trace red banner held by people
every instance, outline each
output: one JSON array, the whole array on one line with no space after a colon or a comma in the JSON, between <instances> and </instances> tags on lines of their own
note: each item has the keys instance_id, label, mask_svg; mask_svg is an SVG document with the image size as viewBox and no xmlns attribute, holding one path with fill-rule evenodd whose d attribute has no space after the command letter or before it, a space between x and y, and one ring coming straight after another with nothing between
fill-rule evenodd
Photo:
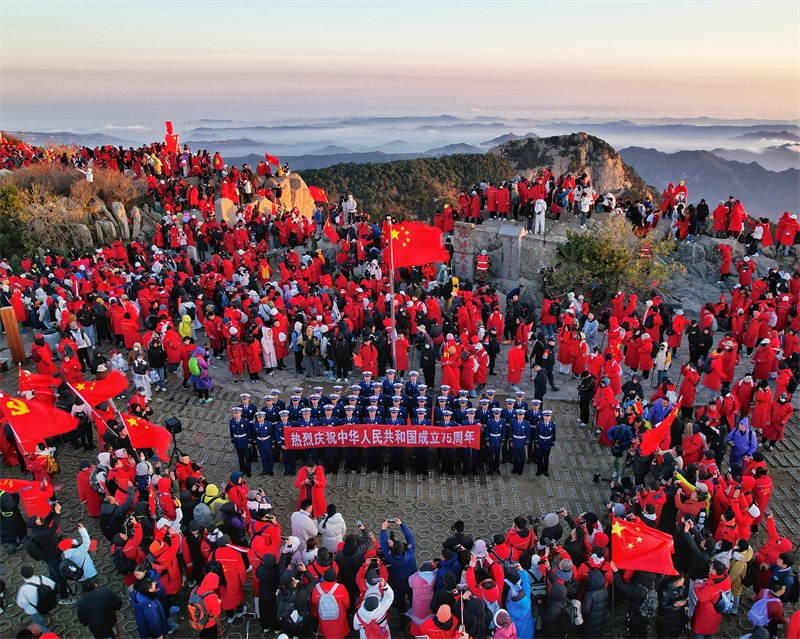
<instances>
[{"instance_id":1,"label":"red banner held by people","mask_svg":"<svg viewBox=\"0 0 800 639\"><path fill-rule=\"evenodd\" d=\"M129 383L126 377L118 371L111 371L107 377L101 380L90 382L80 382L71 387L76 394L89 405L94 407L103 402L124 392L128 387Z\"/></svg>"},{"instance_id":2,"label":"red banner held by people","mask_svg":"<svg viewBox=\"0 0 800 639\"><path fill-rule=\"evenodd\" d=\"M377 446L405 447L460 448L471 448L478 449L480 445L480 424L447 428L421 425L402 426L377 424L355 424L330 427L288 427L283 431L287 449L304 449L322 447L356 447L363 448Z\"/></svg>"},{"instance_id":3,"label":"red banner held by people","mask_svg":"<svg viewBox=\"0 0 800 639\"><path fill-rule=\"evenodd\" d=\"M46 402L13 397L0 392L0 406L2 410L3 418L9 422L20 444L24 448L24 452L32 452L36 444L43 441L47 438L73 431L77 427L78 419Z\"/></svg>"}]
</instances>

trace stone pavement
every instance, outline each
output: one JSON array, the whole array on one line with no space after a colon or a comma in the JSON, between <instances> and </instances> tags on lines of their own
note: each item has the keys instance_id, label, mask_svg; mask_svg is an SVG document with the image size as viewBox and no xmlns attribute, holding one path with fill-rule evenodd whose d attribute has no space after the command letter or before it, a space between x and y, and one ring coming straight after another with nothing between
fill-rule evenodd
<instances>
[{"instance_id":1,"label":"stone pavement","mask_svg":"<svg viewBox=\"0 0 800 639\"><path fill-rule=\"evenodd\" d=\"M337 474L328 478L327 499L338 506L352 532L358 519L377 534L384 518L399 517L410 526L418 542L417 562L435 558L454 521L464 519L469 533L482 538L508 530L512 517L522 513L537 517L565 506L573 516L589 509L602 514L608 495L607 487L592 484L593 474L611 475L609 451L599 445L592 431L577 424L577 404L565 401L552 401L547 403L555 412L559 440L552 453L550 478L535 477L533 468L528 466L523 477L509 476L510 467L505 467L501 476L444 477L435 470L423 477L410 473ZM229 440L227 422L239 392L251 392L258 401L272 385L283 390L299 385L308 390L319 384L331 393L331 386L284 372L266 378L270 383L232 385L224 361L214 361L212 403L199 405L193 392L181 388L181 380L171 376L167 392L154 392L155 423L176 415L183 423L184 430L177 438L178 446L204 467L204 474L209 480L222 485L239 466ZM787 430L787 436L767 458L776 486L771 505L782 533L796 537L800 523L800 446L800 429L796 413ZM124 594L122 582L115 573L109 553L96 521L89 520L78 500L75 479L80 461L93 458L90 454L64 447L58 457L62 467L54 480L65 487L57 494L62 505L62 534L77 537L76 524L82 522L100 545L95 557L101 582ZM11 637L28 618L13 604L20 581L19 566L32 562L22 550L10 556L0 548L0 577L6 581L6 611L0 618L0 637ZM278 465L275 478L254 476L246 482L251 487L262 486L271 500L279 521L287 530L290 514L297 508L297 491L291 477L280 477L282 468ZM89 636L88 630L78 624L73 609L61 605L53 616L52 629L65 639ZM242 624L224 627L225 636L232 639L261 635L257 620ZM607 626L607 634L617 637L624 636L624 602L618 601ZM744 613L726 623L721 634L736 638L751 628ZM137 637L133 611L127 601L119 617L123 637ZM182 624L176 636L194 636L185 615L186 591L177 598L182 610L174 618ZM14 370L3 375L1 390L15 393L18 373ZM21 477L17 469L0 468L0 476ZM252 608L252 587L247 585L246 598ZM33 561L39 571L45 564ZM407 452L407 468L413 467ZM403 636L398 626L394 636Z\"/></svg>"}]
</instances>

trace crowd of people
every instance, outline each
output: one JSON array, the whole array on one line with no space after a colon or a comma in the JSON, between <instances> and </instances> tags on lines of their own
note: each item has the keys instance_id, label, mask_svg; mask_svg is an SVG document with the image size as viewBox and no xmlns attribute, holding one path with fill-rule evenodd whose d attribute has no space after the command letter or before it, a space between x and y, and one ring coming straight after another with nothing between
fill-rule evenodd
<instances>
[{"instance_id":1,"label":"crowd of people","mask_svg":"<svg viewBox=\"0 0 800 639\"><path fill-rule=\"evenodd\" d=\"M18 269L1 260L0 305L13 307L22 330L35 334L30 354L38 373L53 377L52 387L34 394L79 418L71 444L103 451L82 463L76 485L88 516L98 518L106 549L127 588L141 638L162 637L178 629L171 617L182 610L199 636L218 636L222 623L241 624L252 579L255 608L264 631L340 639L355 631L364 639L389 636L389 626L427 637L603 636L613 590L625 596L628 637L647 637L653 617L657 636L713 637L725 615L742 614L745 594L755 599L748 616L757 638L787 623L784 604L798 601L791 540L781 536L768 508L773 484L764 458L784 437L800 372L800 272L771 271L758 279L748 255L736 265L740 280L730 292L704 305L697 320L666 304L655 289L645 300L619 292L607 310L591 309L582 295L544 299L538 310L527 305L522 286L503 296L489 281L479 285L452 277L447 264L397 269L393 296L383 252L387 231L358 208L352 195L308 218L276 206L254 206L249 195L263 189L264 169L236 171L207 153L166 153L159 145L127 152L110 146L55 158L5 142L0 147L5 165L48 160L98 170L130 171L144 179L164 216L150 245L137 239L63 257L48 250L41 259L23 258ZM436 464L444 475L498 473L505 462L520 476L529 462L545 477L558 426L546 398L558 375L578 382L579 424L608 447L613 467L607 513L547 513L539 523L522 516L490 539L474 539L459 521L437 555L418 562L413 532L398 520L385 520L378 538L360 523L350 535L343 515L325 501L326 477L339 472L402 470L413 460L417 473L428 473L432 455L428 448L323 448L295 452L286 446L285 428L370 424L442 426L480 424L481 448L437 449ZM219 487L186 455L174 467L133 448L113 398L95 407L83 403L73 387L119 370L133 379L127 412L146 419L156 411L152 399L174 376L203 403L213 402L213 370L223 359L242 393L228 426L240 469ZM58 503L47 517L23 518L18 493L0 494L0 533L8 551L29 554L16 602L34 623L19 636L47 633L56 601L73 602L75 581L83 592L75 612L96 637L112 637L121 600L96 574L85 528L66 540ZM620 209L615 201L597 196L586 176L557 178L545 171L530 181L515 179L497 189L487 181L459 205L465 218L518 214L541 200L556 219L563 208L585 218L599 206ZM617 569L611 554L613 516L674 535L676 575ZM301 493L287 539L264 491L246 485L256 464L269 476L279 463ZM4 461L51 482L52 441L26 451L7 425L0 440ZM262 378L282 369L332 387L266 393ZM238 205L236 225L216 221L213 210L215 193L224 193ZM645 436L668 418L670 429L653 452L641 450ZM676 222L688 193L676 189L661 212ZM622 209L634 225L641 205L643 224L658 224L646 201ZM335 235L328 255L316 247L325 223ZM524 379L534 387L531 400L520 387ZM754 543L763 522L769 540ZM657 387L644 389L652 374Z\"/></svg>"}]
</instances>

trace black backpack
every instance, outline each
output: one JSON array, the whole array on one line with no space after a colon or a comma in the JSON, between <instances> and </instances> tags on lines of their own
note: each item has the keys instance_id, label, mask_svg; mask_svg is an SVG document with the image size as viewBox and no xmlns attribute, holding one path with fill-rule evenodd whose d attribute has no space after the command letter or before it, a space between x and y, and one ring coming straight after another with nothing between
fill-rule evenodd
<instances>
[{"instance_id":1,"label":"black backpack","mask_svg":"<svg viewBox=\"0 0 800 639\"><path fill-rule=\"evenodd\" d=\"M43 550L39 544L31 534L24 541L26 551L32 559L40 561L44 559L44 555Z\"/></svg>"},{"instance_id":2,"label":"black backpack","mask_svg":"<svg viewBox=\"0 0 800 639\"><path fill-rule=\"evenodd\" d=\"M792 572L794 580L792 584L790 589L786 593L787 602L795 604L800 600L800 577L796 571Z\"/></svg>"},{"instance_id":3,"label":"black backpack","mask_svg":"<svg viewBox=\"0 0 800 639\"><path fill-rule=\"evenodd\" d=\"M659 350L659 345L657 342L653 341L651 345L651 350L650 357L655 358Z\"/></svg>"},{"instance_id":4,"label":"black backpack","mask_svg":"<svg viewBox=\"0 0 800 639\"><path fill-rule=\"evenodd\" d=\"M54 589L43 583L43 579L41 576L38 584L34 584L37 590L37 604L35 608L39 614L47 614L56 608L58 601L57 595Z\"/></svg>"},{"instance_id":5,"label":"black backpack","mask_svg":"<svg viewBox=\"0 0 800 639\"><path fill-rule=\"evenodd\" d=\"M59 571L64 578L68 580L78 581L82 579L84 575L84 571L83 564L79 565L71 559L64 557L59 567Z\"/></svg>"},{"instance_id":6,"label":"black backpack","mask_svg":"<svg viewBox=\"0 0 800 639\"><path fill-rule=\"evenodd\" d=\"M645 328L653 328L655 324L653 317L653 312L651 311L648 315L648 316L645 320L644 324Z\"/></svg>"},{"instance_id":7,"label":"black backpack","mask_svg":"<svg viewBox=\"0 0 800 639\"><path fill-rule=\"evenodd\" d=\"M285 588L280 588L277 594L276 617L283 627L290 627L294 624L290 617L295 610L296 591L294 590L286 592Z\"/></svg>"},{"instance_id":8,"label":"black backpack","mask_svg":"<svg viewBox=\"0 0 800 639\"><path fill-rule=\"evenodd\" d=\"M554 301L552 302L551 302L549 306L548 311L551 316L558 316L560 312L560 307L558 303Z\"/></svg>"},{"instance_id":9,"label":"black backpack","mask_svg":"<svg viewBox=\"0 0 800 639\"><path fill-rule=\"evenodd\" d=\"M709 357L703 361L702 366L702 371L704 374L708 374L712 372L712 359L713 358Z\"/></svg>"},{"instance_id":10,"label":"black backpack","mask_svg":"<svg viewBox=\"0 0 800 639\"><path fill-rule=\"evenodd\" d=\"M134 560L131 559L124 554L122 546L114 546L113 551L113 563L117 572L123 575L130 575L134 570L136 565Z\"/></svg>"}]
</instances>

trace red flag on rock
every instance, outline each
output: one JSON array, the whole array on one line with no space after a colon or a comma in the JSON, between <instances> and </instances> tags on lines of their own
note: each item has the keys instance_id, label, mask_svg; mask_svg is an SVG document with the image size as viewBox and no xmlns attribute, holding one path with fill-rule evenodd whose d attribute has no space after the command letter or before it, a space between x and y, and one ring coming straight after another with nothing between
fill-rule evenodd
<instances>
[{"instance_id":1,"label":"red flag on rock","mask_svg":"<svg viewBox=\"0 0 800 639\"><path fill-rule=\"evenodd\" d=\"M266 161L275 166L280 166L280 162L279 159L267 153L265 153L265 155Z\"/></svg>"},{"instance_id":2,"label":"red flag on rock","mask_svg":"<svg viewBox=\"0 0 800 639\"><path fill-rule=\"evenodd\" d=\"M643 524L612 518L612 529L611 533L613 561L618 568L640 570L673 575L677 573L673 565L671 556L674 552L674 541L671 535L651 528Z\"/></svg>"},{"instance_id":3,"label":"red flag on rock","mask_svg":"<svg viewBox=\"0 0 800 639\"><path fill-rule=\"evenodd\" d=\"M418 222L404 222L398 225L390 226L390 235L387 246L384 250L384 261L393 268L423 265L436 262L448 262L450 253L443 247L441 238L442 234L440 229Z\"/></svg>"},{"instance_id":4,"label":"red flag on rock","mask_svg":"<svg viewBox=\"0 0 800 639\"><path fill-rule=\"evenodd\" d=\"M164 427L156 425L142 418L132 415L119 413L132 444L137 449L154 448L160 458L166 459L171 437L170 433Z\"/></svg>"}]
</instances>

